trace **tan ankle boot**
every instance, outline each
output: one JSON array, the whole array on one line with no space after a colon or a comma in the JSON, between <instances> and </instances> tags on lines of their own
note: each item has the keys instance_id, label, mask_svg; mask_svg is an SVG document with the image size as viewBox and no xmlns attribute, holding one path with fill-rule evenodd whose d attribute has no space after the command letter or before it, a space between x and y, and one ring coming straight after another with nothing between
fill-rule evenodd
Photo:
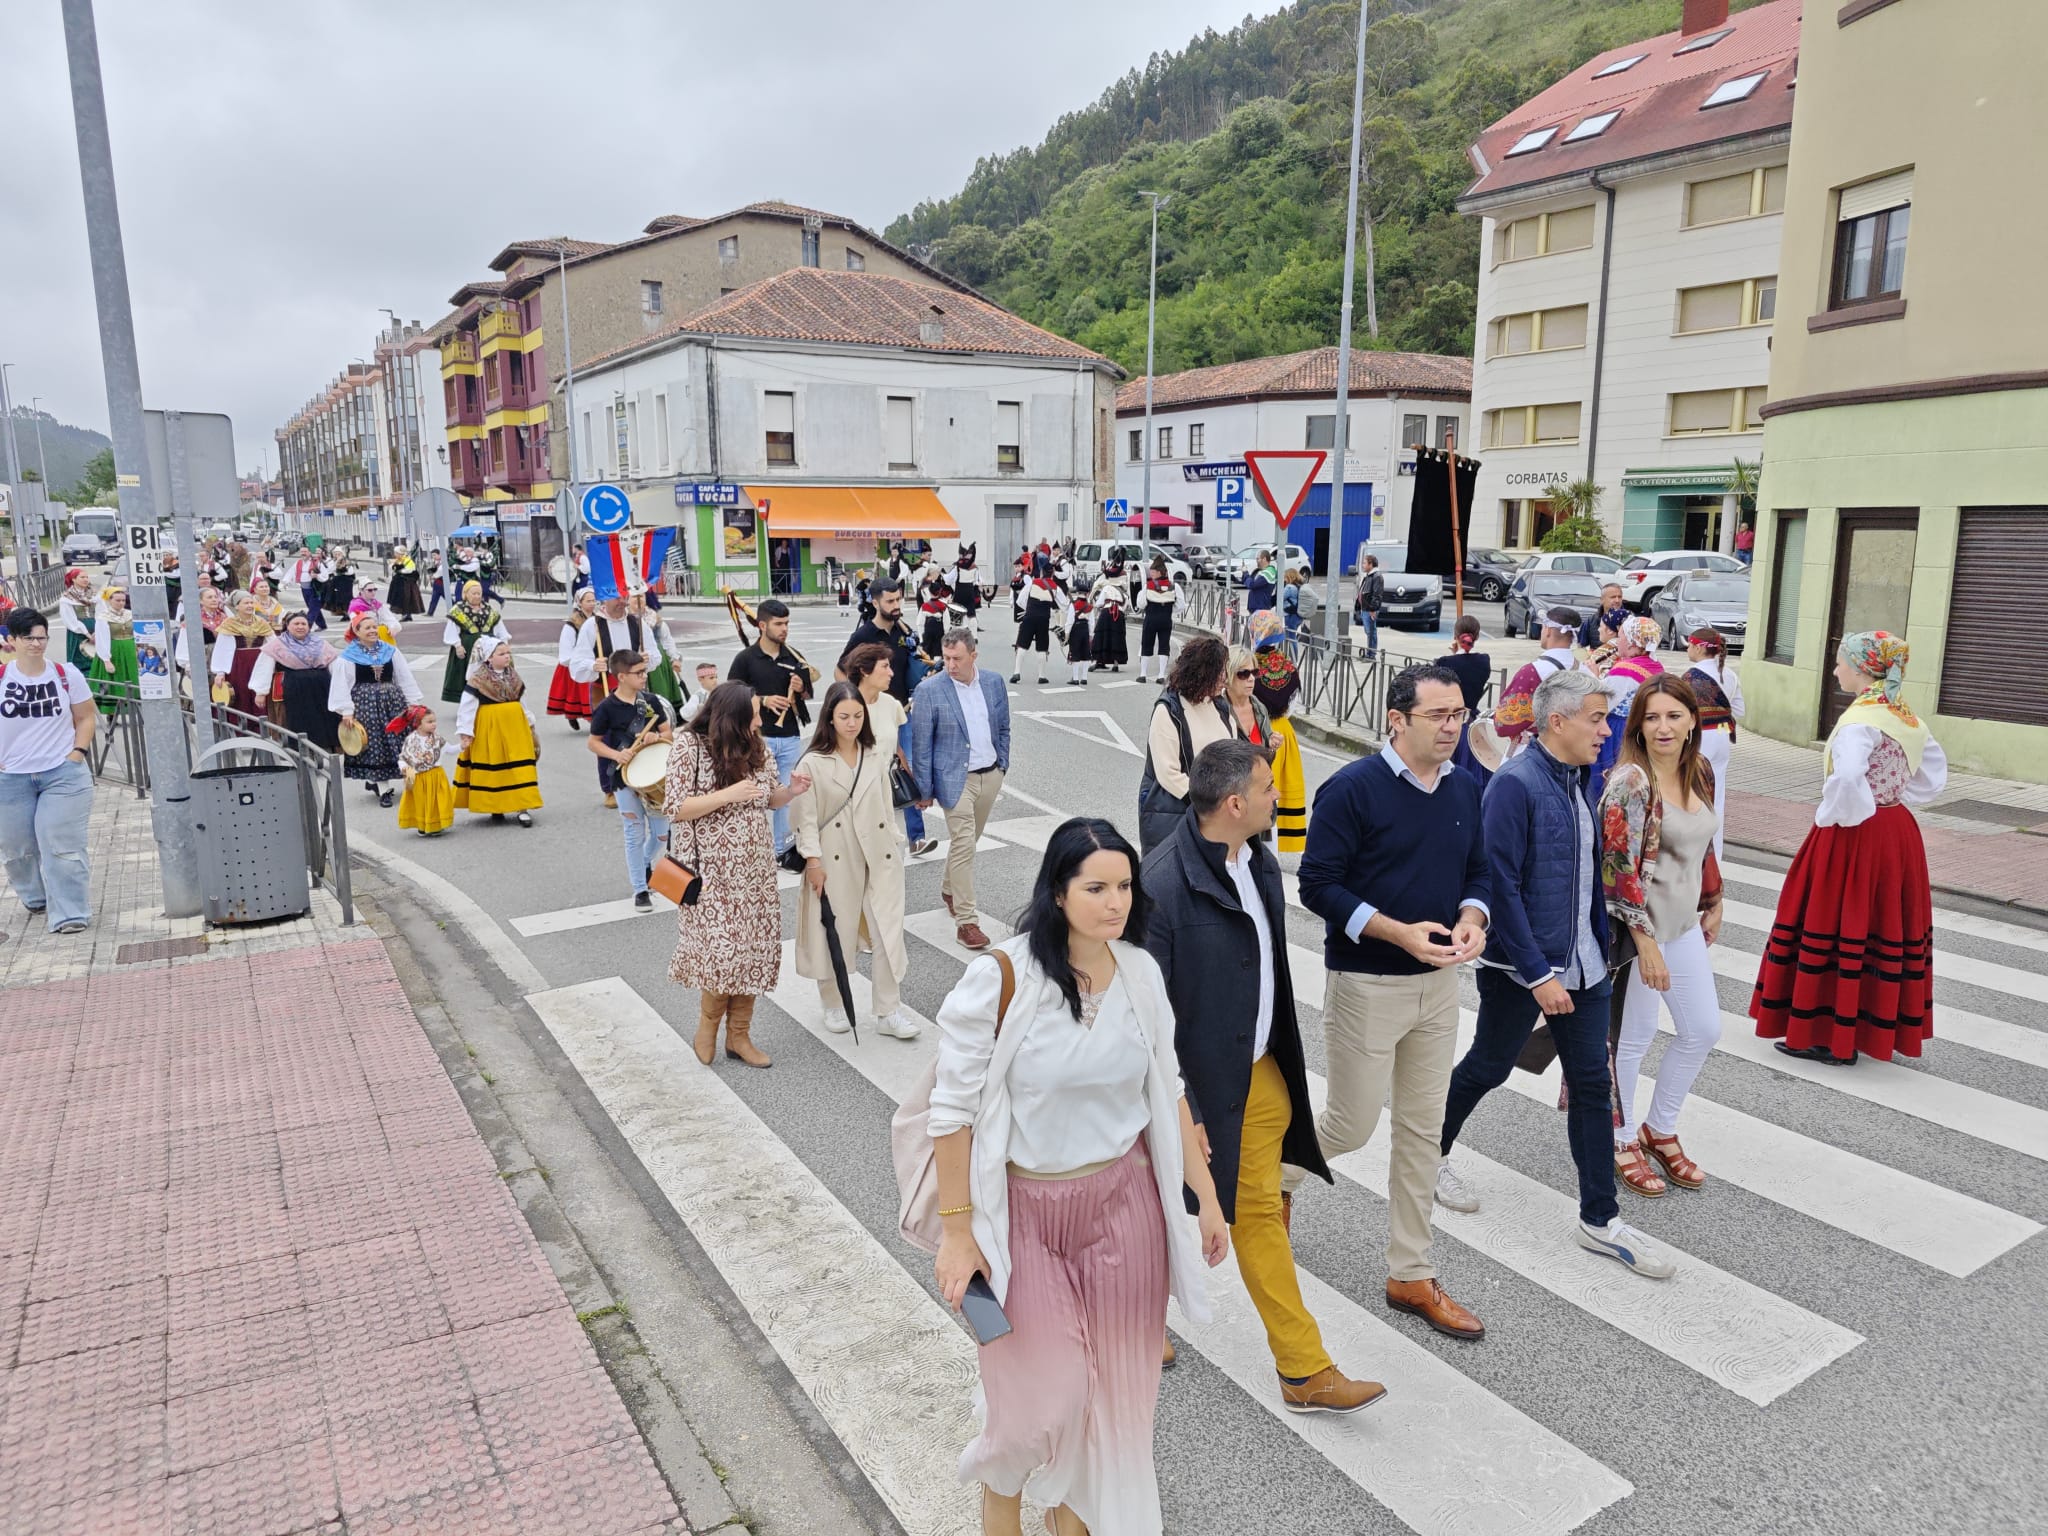
<instances>
[{"instance_id":1,"label":"tan ankle boot","mask_svg":"<svg viewBox=\"0 0 2048 1536\"><path fill-rule=\"evenodd\" d=\"M724 1019L733 1001L730 995L706 991L701 994L699 1023L693 1044L694 1053L703 1065L710 1066L714 1059L720 1022Z\"/></svg>"},{"instance_id":2,"label":"tan ankle boot","mask_svg":"<svg viewBox=\"0 0 2048 1536\"><path fill-rule=\"evenodd\" d=\"M772 1066L772 1059L752 1044L750 1037L751 1023L756 1001L753 995L740 994L732 996L726 1022L726 1055L751 1067L766 1068Z\"/></svg>"}]
</instances>

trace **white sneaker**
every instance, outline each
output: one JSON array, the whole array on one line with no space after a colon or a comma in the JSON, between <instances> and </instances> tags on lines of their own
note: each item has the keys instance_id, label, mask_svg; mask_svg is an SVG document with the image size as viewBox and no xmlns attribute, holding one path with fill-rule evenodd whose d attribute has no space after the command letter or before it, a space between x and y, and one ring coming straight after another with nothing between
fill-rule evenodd
<instances>
[{"instance_id":1,"label":"white sneaker","mask_svg":"<svg viewBox=\"0 0 2048 1536\"><path fill-rule=\"evenodd\" d=\"M915 1040L921 1035L921 1026L898 1011L876 1017L875 1027L879 1033L901 1040Z\"/></svg>"},{"instance_id":2,"label":"white sneaker","mask_svg":"<svg viewBox=\"0 0 2048 1536\"><path fill-rule=\"evenodd\" d=\"M1440 1163L1436 1179L1434 1195L1435 1202L1453 1211L1467 1214L1476 1213L1480 1208L1480 1198L1468 1188L1459 1175L1446 1159Z\"/></svg>"},{"instance_id":3,"label":"white sneaker","mask_svg":"<svg viewBox=\"0 0 2048 1536\"><path fill-rule=\"evenodd\" d=\"M1646 1236L1617 1217L1603 1229L1580 1222L1576 1224L1579 1244L1590 1251L1614 1258L1635 1272L1649 1278L1666 1279L1675 1273L1676 1265Z\"/></svg>"},{"instance_id":4,"label":"white sneaker","mask_svg":"<svg viewBox=\"0 0 2048 1536\"><path fill-rule=\"evenodd\" d=\"M827 1031L836 1034L844 1034L851 1031L852 1025L848 1015L836 1009L828 1008L824 1010L823 1025Z\"/></svg>"}]
</instances>

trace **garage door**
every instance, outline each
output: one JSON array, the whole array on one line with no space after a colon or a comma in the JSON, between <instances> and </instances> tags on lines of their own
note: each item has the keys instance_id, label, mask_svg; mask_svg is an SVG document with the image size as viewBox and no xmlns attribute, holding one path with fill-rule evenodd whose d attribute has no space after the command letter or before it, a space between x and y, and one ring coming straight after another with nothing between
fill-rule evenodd
<instances>
[{"instance_id":1,"label":"garage door","mask_svg":"<svg viewBox=\"0 0 2048 1536\"><path fill-rule=\"evenodd\" d=\"M2048 726L2048 629L2036 619L2041 571L2048 566L2048 508L1966 509L1962 510L1938 706L1942 714Z\"/></svg>"}]
</instances>

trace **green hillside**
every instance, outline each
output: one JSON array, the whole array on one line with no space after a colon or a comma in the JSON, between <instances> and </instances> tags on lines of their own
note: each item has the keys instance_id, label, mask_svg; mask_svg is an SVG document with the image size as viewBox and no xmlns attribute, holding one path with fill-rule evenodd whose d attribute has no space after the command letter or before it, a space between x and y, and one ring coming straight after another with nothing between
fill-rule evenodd
<instances>
[{"instance_id":1,"label":"green hillside","mask_svg":"<svg viewBox=\"0 0 2048 1536\"><path fill-rule=\"evenodd\" d=\"M51 497L57 497L78 483L95 456L111 448L110 439L102 433L61 423L48 413L35 411L26 405L15 405L13 431L25 479L32 478L38 470L38 424L41 436L40 451L47 464ZM4 447L0 447L0 477L4 477L6 464Z\"/></svg>"},{"instance_id":2,"label":"green hillside","mask_svg":"<svg viewBox=\"0 0 2048 1536\"><path fill-rule=\"evenodd\" d=\"M1275 14L1197 37L1116 81L1094 105L1061 118L1040 145L983 158L957 195L920 204L886 231L1030 320L1104 353L1135 373L1143 370L1149 217L1144 190L1173 194L1161 216L1157 358L1161 373L1332 343L1339 306L1356 0L1299 0ZM1464 150L1483 126L1600 51L1678 27L1681 0L1377 0L1368 39L1365 145L1382 347L1471 354L1480 229L1452 206L1472 177ZM1369 346L1362 255L1354 341Z\"/></svg>"}]
</instances>

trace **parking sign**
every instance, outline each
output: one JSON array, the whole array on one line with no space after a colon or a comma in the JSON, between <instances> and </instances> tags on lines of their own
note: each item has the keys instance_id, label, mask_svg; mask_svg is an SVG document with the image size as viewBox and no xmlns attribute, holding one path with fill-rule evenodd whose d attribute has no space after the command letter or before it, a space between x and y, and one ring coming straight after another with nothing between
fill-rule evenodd
<instances>
[{"instance_id":1,"label":"parking sign","mask_svg":"<svg viewBox=\"0 0 2048 1536\"><path fill-rule=\"evenodd\" d=\"M1243 519L1247 484L1244 477L1219 477L1216 481L1216 515L1218 519Z\"/></svg>"}]
</instances>

